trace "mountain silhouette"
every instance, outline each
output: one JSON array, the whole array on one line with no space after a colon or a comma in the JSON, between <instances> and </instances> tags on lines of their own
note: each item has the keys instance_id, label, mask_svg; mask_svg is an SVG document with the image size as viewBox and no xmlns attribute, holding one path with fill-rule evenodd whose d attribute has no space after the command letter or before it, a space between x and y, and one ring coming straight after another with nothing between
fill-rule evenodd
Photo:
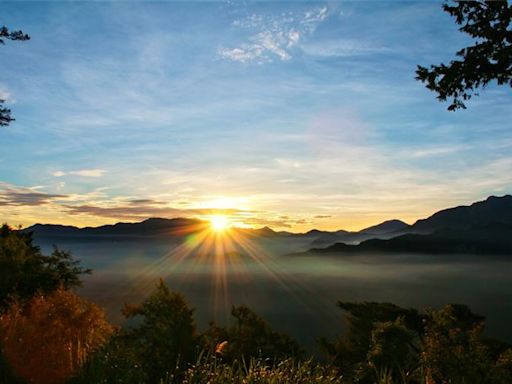
<instances>
[{"instance_id":1,"label":"mountain silhouette","mask_svg":"<svg viewBox=\"0 0 512 384\"><path fill-rule=\"evenodd\" d=\"M389 220L377 225L372 226L359 231L359 233L378 234L380 235L384 234L388 234L402 232L407 231L411 226L403 221L394 219L395 220Z\"/></svg>"},{"instance_id":2,"label":"mountain silhouette","mask_svg":"<svg viewBox=\"0 0 512 384\"><path fill-rule=\"evenodd\" d=\"M312 253L349 253L372 252L388 252L448 254L452 253L491 254L512 254L512 196L507 195L502 197L491 196L484 201L477 202L469 206L461 206L440 211L426 219L419 220L409 228L409 233L394 237L390 239L372 239L363 241L357 245L337 243L325 248L313 248L307 252Z\"/></svg>"},{"instance_id":3,"label":"mountain silhouette","mask_svg":"<svg viewBox=\"0 0 512 384\"><path fill-rule=\"evenodd\" d=\"M439 230L448 229L467 229L479 226L489 225L494 223L512 225L512 195L506 195L501 197L491 196L484 201L476 202L468 206L460 206L439 211L425 219L419 220L413 224L411 231L417 233L432 233Z\"/></svg>"},{"instance_id":4,"label":"mountain silhouette","mask_svg":"<svg viewBox=\"0 0 512 384\"><path fill-rule=\"evenodd\" d=\"M460 206L439 211L427 218L416 221L412 226L398 220L389 220L356 232L342 230L332 231L323 231L314 229L304 233L279 232L267 227L257 229L243 228L232 228L233 232L264 241L271 241L276 244L295 243L294 247L303 251L310 249L311 252L358 252L363 251L384 252L481 253L512 253L512 204L512 196L507 195L500 197L492 196L483 201L477 202L467 206ZM78 228L71 226L36 224L22 231L33 232L35 238L87 238L91 241L112 238L128 240L132 239L173 238L177 239L209 227L209 222L191 218L151 218L137 223L120 223L95 227Z\"/></svg>"},{"instance_id":5,"label":"mountain silhouette","mask_svg":"<svg viewBox=\"0 0 512 384\"><path fill-rule=\"evenodd\" d=\"M132 237L147 236L182 236L203 229L209 225L207 222L196 219L180 218L167 219L163 218L151 218L137 223L118 223L111 225L105 225L97 227L91 227L79 228L72 226L67 226L48 224L36 224L23 230L34 233L34 237L52 237L71 236L75 237L108 236L128 236Z\"/></svg>"}]
</instances>

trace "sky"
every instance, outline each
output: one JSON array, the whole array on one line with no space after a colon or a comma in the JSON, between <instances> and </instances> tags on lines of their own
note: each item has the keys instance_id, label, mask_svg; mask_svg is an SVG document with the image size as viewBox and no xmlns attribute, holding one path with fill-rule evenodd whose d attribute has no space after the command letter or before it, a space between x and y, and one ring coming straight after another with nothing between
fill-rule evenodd
<instances>
[{"instance_id":1,"label":"sky","mask_svg":"<svg viewBox=\"0 0 512 384\"><path fill-rule=\"evenodd\" d=\"M0 221L24 227L38 222L88 226L158 217L207 217L225 213L235 225L301 232L312 228L357 230L392 218L411 223L438 210L512 192L512 95L510 88L491 85L468 103L468 109L450 113L415 77L416 66L450 61L457 50L471 43L437 1L413 2L384 1L270 2L231 1L219 2L57 2L3 2L0 24L29 33L30 42L8 42L0 48L0 94L17 119L8 127L0 127Z\"/></svg>"}]
</instances>

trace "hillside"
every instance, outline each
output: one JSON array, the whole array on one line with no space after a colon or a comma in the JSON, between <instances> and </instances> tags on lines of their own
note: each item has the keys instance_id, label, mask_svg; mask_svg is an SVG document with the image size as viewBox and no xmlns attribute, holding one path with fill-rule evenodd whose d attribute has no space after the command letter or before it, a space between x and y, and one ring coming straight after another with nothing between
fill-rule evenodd
<instances>
[{"instance_id":1,"label":"hillside","mask_svg":"<svg viewBox=\"0 0 512 384\"><path fill-rule=\"evenodd\" d=\"M425 219L419 220L408 229L408 233L397 236L390 239L371 239L363 241L357 245L352 245L344 243L337 243L327 247L310 249L308 253L346 253L377 252L448 254L458 253L483 254L512 254L512 196L508 195L501 197L492 196L483 201L475 203L469 206L461 206L440 211Z\"/></svg>"}]
</instances>

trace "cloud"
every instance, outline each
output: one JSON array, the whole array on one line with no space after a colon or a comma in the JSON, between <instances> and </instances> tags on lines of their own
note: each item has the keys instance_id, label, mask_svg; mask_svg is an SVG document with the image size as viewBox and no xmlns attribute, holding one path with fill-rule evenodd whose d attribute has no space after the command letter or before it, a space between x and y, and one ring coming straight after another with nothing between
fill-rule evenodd
<instances>
[{"instance_id":1,"label":"cloud","mask_svg":"<svg viewBox=\"0 0 512 384\"><path fill-rule=\"evenodd\" d=\"M291 228L291 224L286 220L278 219L274 219L270 218L270 219L258 217L250 217L252 218L247 218L243 220L243 223L247 225L254 226L266 226L276 228Z\"/></svg>"},{"instance_id":2,"label":"cloud","mask_svg":"<svg viewBox=\"0 0 512 384\"><path fill-rule=\"evenodd\" d=\"M414 158L419 158L441 156L450 155L458 152L465 151L472 149L472 146L466 145L455 145L451 146L440 146L423 148L415 150L409 155Z\"/></svg>"},{"instance_id":3,"label":"cloud","mask_svg":"<svg viewBox=\"0 0 512 384\"><path fill-rule=\"evenodd\" d=\"M15 100L11 97L11 93L4 87L0 85L0 100L2 100L11 104L15 102Z\"/></svg>"},{"instance_id":4,"label":"cloud","mask_svg":"<svg viewBox=\"0 0 512 384\"><path fill-rule=\"evenodd\" d=\"M233 61L237 61L242 63L251 62L261 57L263 53L263 48L257 45L253 45L251 46L244 46L240 48L227 49L225 48L219 48L218 54L223 58L228 59Z\"/></svg>"},{"instance_id":5,"label":"cloud","mask_svg":"<svg viewBox=\"0 0 512 384\"><path fill-rule=\"evenodd\" d=\"M0 206L39 206L48 204L55 200L64 199L68 197L67 195L55 194L51 194L35 191L34 189L24 188L13 188L4 185L4 190L0 192Z\"/></svg>"},{"instance_id":6,"label":"cloud","mask_svg":"<svg viewBox=\"0 0 512 384\"><path fill-rule=\"evenodd\" d=\"M301 50L308 55L320 57L324 58L329 57L349 57L367 55L389 53L393 51L389 48L373 44L369 42L361 41L361 39L348 39L327 40L312 42L301 45Z\"/></svg>"},{"instance_id":7,"label":"cloud","mask_svg":"<svg viewBox=\"0 0 512 384\"><path fill-rule=\"evenodd\" d=\"M317 27L328 15L328 9L324 6L301 13L295 12L290 12L276 16L267 17L254 14L244 19L236 20L233 24L234 27L251 30L253 33L246 39L248 40L235 47L231 48L221 47L218 50L218 55L222 58L243 63L247 63L251 62L262 63L271 62L273 58L277 58L283 62L292 58L292 48L296 47L302 39L312 34Z\"/></svg>"},{"instance_id":8,"label":"cloud","mask_svg":"<svg viewBox=\"0 0 512 384\"><path fill-rule=\"evenodd\" d=\"M243 210L234 208L175 208L168 205L167 203L150 199L136 199L138 200L100 202L80 205L63 205L63 207L70 215L87 215L106 218L111 218L119 220L136 220L145 219L151 217L164 217L168 218L179 217L189 217L219 215L227 215L234 219L241 218L245 223L245 218L249 215L256 213L256 211Z\"/></svg>"},{"instance_id":9,"label":"cloud","mask_svg":"<svg viewBox=\"0 0 512 384\"><path fill-rule=\"evenodd\" d=\"M56 177L61 177L67 175L73 175L85 177L102 177L107 171L103 169L82 169L84 170L79 170L66 172L62 171L56 171L51 174Z\"/></svg>"}]
</instances>

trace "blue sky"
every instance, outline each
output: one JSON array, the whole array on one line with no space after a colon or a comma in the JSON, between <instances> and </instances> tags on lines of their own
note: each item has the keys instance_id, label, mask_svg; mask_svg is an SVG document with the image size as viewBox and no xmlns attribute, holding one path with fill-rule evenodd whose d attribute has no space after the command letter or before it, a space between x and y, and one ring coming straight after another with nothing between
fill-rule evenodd
<instances>
[{"instance_id":1,"label":"blue sky","mask_svg":"<svg viewBox=\"0 0 512 384\"><path fill-rule=\"evenodd\" d=\"M468 110L451 112L414 78L416 65L436 64L452 60L454 52L469 42L437 2L189 2L19 2L3 2L0 23L30 33L31 40L23 43L9 42L0 48L0 92L17 119L10 127L0 129L0 218L12 224L29 225L36 222L88 225L137 220L153 216L167 217L182 216L206 217L222 209L235 223L299 231L315 227L323 229L356 229L395 217L410 222L443 208L512 192L511 89L491 86L468 103Z\"/></svg>"}]
</instances>

